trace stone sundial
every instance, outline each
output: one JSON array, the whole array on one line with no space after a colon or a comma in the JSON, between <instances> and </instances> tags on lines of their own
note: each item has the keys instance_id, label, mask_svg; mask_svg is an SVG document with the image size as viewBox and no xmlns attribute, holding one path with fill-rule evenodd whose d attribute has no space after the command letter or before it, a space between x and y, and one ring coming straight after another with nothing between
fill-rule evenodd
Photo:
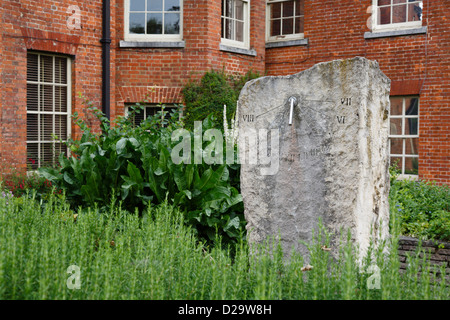
<instances>
[{"instance_id":1,"label":"stone sundial","mask_svg":"<svg viewBox=\"0 0 450 320\"><path fill-rule=\"evenodd\" d=\"M389 179L388 172L388 121L390 80L380 71L377 63L363 58L348 59L319 64L310 69L291 76L263 77L247 83L239 96L239 152L241 160L241 185L250 243L261 243L269 237L278 237L287 256L292 248L307 256L306 247L299 242L311 240L312 230L318 228L319 217L329 231L339 233L340 228L351 229L353 240L366 249L372 234L371 229L380 231L383 236L387 236Z\"/></svg>"}]
</instances>

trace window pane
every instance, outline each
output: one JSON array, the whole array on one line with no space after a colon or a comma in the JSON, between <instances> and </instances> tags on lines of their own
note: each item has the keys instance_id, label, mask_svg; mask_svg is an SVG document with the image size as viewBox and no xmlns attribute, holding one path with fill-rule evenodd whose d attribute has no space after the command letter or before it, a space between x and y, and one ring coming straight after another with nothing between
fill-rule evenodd
<instances>
[{"instance_id":1,"label":"window pane","mask_svg":"<svg viewBox=\"0 0 450 320\"><path fill-rule=\"evenodd\" d=\"M410 155L418 155L418 151L419 143L418 145L419 139L417 138L406 138L405 141L405 154Z\"/></svg>"},{"instance_id":2,"label":"window pane","mask_svg":"<svg viewBox=\"0 0 450 320\"><path fill-rule=\"evenodd\" d=\"M236 2L236 6L235 11L236 19L243 21L244 19L244 5L243 1L237 0Z\"/></svg>"},{"instance_id":3,"label":"window pane","mask_svg":"<svg viewBox=\"0 0 450 320\"><path fill-rule=\"evenodd\" d=\"M228 17L232 17L233 15L233 1L231 0L224 0L225 9L224 16Z\"/></svg>"},{"instance_id":4,"label":"window pane","mask_svg":"<svg viewBox=\"0 0 450 320\"><path fill-rule=\"evenodd\" d=\"M273 36L277 36L281 34L281 20L272 20L271 23L271 31L270 35Z\"/></svg>"},{"instance_id":5,"label":"window pane","mask_svg":"<svg viewBox=\"0 0 450 320\"><path fill-rule=\"evenodd\" d=\"M67 112L67 87L60 87L56 86L55 89L55 111L58 112Z\"/></svg>"},{"instance_id":6,"label":"window pane","mask_svg":"<svg viewBox=\"0 0 450 320\"><path fill-rule=\"evenodd\" d=\"M390 141L390 154L394 154L401 155L403 154L403 139L401 138L391 138Z\"/></svg>"},{"instance_id":7,"label":"window pane","mask_svg":"<svg viewBox=\"0 0 450 320\"><path fill-rule=\"evenodd\" d=\"M390 100L390 114L393 115L401 115L403 114L402 107L403 102L403 98L397 98L391 97Z\"/></svg>"},{"instance_id":8,"label":"window pane","mask_svg":"<svg viewBox=\"0 0 450 320\"><path fill-rule=\"evenodd\" d=\"M229 30L229 23L228 19L224 18L222 18L222 38L227 38L227 37Z\"/></svg>"},{"instance_id":9,"label":"window pane","mask_svg":"<svg viewBox=\"0 0 450 320\"><path fill-rule=\"evenodd\" d=\"M379 13L378 20L379 18L378 24L382 24L380 25L386 24L390 24L391 20L390 19L391 8L389 7L382 7L379 9Z\"/></svg>"},{"instance_id":10,"label":"window pane","mask_svg":"<svg viewBox=\"0 0 450 320\"><path fill-rule=\"evenodd\" d=\"M55 134L58 138L58 140L63 140L63 141L67 140L68 136L67 131L67 116L63 115L55 115Z\"/></svg>"},{"instance_id":11,"label":"window pane","mask_svg":"<svg viewBox=\"0 0 450 320\"><path fill-rule=\"evenodd\" d=\"M406 22L406 9L407 9L406 5L396 5L398 6L393 6L393 15L392 19L393 19L392 23L401 23Z\"/></svg>"},{"instance_id":12,"label":"window pane","mask_svg":"<svg viewBox=\"0 0 450 320\"><path fill-rule=\"evenodd\" d=\"M41 114L40 117L40 128L41 140L50 141L52 140L53 126L53 115L49 114Z\"/></svg>"},{"instance_id":13,"label":"window pane","mask_svg":"<svg viewBox=\"0 0 450 320\"><path fill-rule=\"evenodd\" d=\"M179 34L179 25L180 17L179 13L167 13L166 15L165 13L165 18L164 33L167 34Z\"/></svg>"},{"instance_id":14,"label":"window pane","mask_svg":"<svg viewBox=\"0 0 450 320\"><path fill-rule=\"evenodd\" d=\"M275 3L271 5L271 18L280 18L281 16L281 3Z\"/></svg>"},{"instance_id":15,"label":"window pane","mask_svg":"<svg viewBox=\"0 0 450 320\"><path fill-rule=\"evenodd\" d=\"M304 31L304 17L299 17L295 18L295 32L296 34L305 32Z\"/></svg>"},{"instance_id":16,"label":"window pane","mask_svg":"<svg viewBox=\"0 0 450 320\"><path fill-rule=\"evenodd\" d=\"M396 165L398 169L402 172L403 172L402 169L403 168L402 159L401 157L390 157L390 165L392 166Z\"/></svg>"},{"instance_id":17,"label":"window pane","mask_svg":"<svg viewBox=\"0 0 450 320\"><path fill-rule=\"evenodd\" d=\"M27 110L30 111L38 111L38 84L27 84Z\"/></svg>"},{"instance_id":18,"label":"window pane","mask_svg":"<svg viewBox=\"0 0 450 320\"><path fill-rule=\"evenodd\" d=\"M147 3L147 11L162 11L163 9L163 0L148 0Z\"/></svg>"},{"instance_id":19,"label":"window pane","mask_svg":"<svg viewBox=\"0 0 450 320\"><path fill-rule=\"evenodd\" d=\"M405 121L405 135L418 135L418 118L406 118Z\"/></svg>"},{"instance_id":20,"label":"window pane","mask_svg":"<svg viewBox=\"0 0 450 320\"><path fill-rule=\"evenodd\" d=\"M51 56L47 56L43 55L41 56L40 67L41 72L40 77L40 81L43 82L53 83L53 57Z\"/></svg>"},{"instance_id":21,"label":"window pane","mask_svg":"<svg viewBox=\"0 0 450 320\"><path fill-rule=\"evenodd\" d=\"M145 14L143 13L131 13L130 16L129 28L129 32L135 34L145 34Z\"/></svg>"},{"instance_id":22,"label":"window pane","mask_svg":"<svg viewBox=\"0 0 450 320\"><path fill-rule=\"evenodd\" d=\"M283 2L283 17L290 17L294 15L294 1L286 1L288 2Z\"/></svg>"},{"instance_id":23,"label":"window pane","mask_svg":"<svg viewBox=\"0 0 450 320\"><path fill-rule=\"evenodd\" d=\"M146 114L146 119L152 116L152 117L158 114L158 112L162 111L162 108L159 106L149 106L145 108Z\"/></svg>"},{"instance_id":24,"label":"window pane","mask_svg":"<svg viewBox=\"0 0 450 320\"><path fill-rule=\"evenodd\" d=\"M145 11L145 0L130 0L130 11Z\"/></svg>"},{"instance_id":25,"label":"window pane","mask_svg":"<svg viewBox=\"0 0 450 320\"><path fill-rule=\"evenodd\" d=\"M134 116L134 124L137 126L139 126L144 119L145 115L144 116L144 111L139 112L141 113L135 113Z\"/></svg>"},{"instance_id":26,"label":"window pane","mask_svg":"<svg viewBox=\"0 0 450 320\"><path fill-rule=\"evenodd\" d=\"M239 21L236 21L236 41L240 41L243 42L244 40L244 23Z\"/></svg>"},{"instance_id":27,"label":"window pane","mask_svg":"<svg viewBox=\"0 0 450 320\"><path fill-rule=\"evenodd\" d=\"M421 21L422 19L422 9L420 4L409 4L408 7L408 21Z\"/></svg>"},{"instance_id":28,"label":"window pane","mask_svg":"<svg viewBox=\"0 0 450 320\"><path fill-rule=\"evenodd\" d=\"M51 143L44 143L42 144L41 145L41 166L51 166L53 161L53 144Z\"/></svg>"},{"instance_id":29,"label":"window pane","mask_svg":"<svg viewBox=\"0 0 450 320\"><path fill-rule=\"evenodd\" d=\"M40 107L41 111L53 112L53 86L49 85L41 85L40 88Z\"/></svg>"},{"instance_id":30,"label":"window pane","mask_svg":"<svg viewBox=\"0 0 450 320\"><path fill-rule=\"evenodd\" d=\"M304 15L304 0L298 0L296 1L295 2L295 14L296 16L300 15Z\"/></svg>"},{"instance_id":31,"label":"window pane","mask_svg":"<svg viewBox=\"0 0 450 320\"><path fill-rule=\"evenodd\" d=\"M406 3L406 0L393 0L393 4Z\"/></svg>"},{"instance_id":32,"label":"window pane","mask_svg":"<svg viewBox=\"0 0 450 320\"><path fill-rule=\"evenodd\" d=\"M65 58L59 57L55 57L55 83L64 84L68 83L67 82L67 59Z\"/></svg>"},{"instance_id":33,"label":"window pane","mask_svg":"<svg viewBox=\"0 0 450 320\"><path fill-rule=\"evenodd\" d=\"M282 32L283 35L289 34L293 34L293 19L283 19Z\"/></svg>"},{"instance_id":34,"label":"window pane","mask_svg":"<svg viewBox=\"0 0 450 320\"><path fill-rule=\"evenodd\" d=\"M180 11L180 0L165 0L165 4L164 7L165 11Z\"/></svg>"},{"instance_id":35,"label":"window pane","mask_svg":"<svg viewBox=\"0 0 450 320\"><path fill-rule=\"evenodd\" d=\"M233 39L233 25L232 20L228 19L224 19L224 23L225 27L224 31L224 35L223 37L227 39Z\"/></svg>"},{"instance_id":36,"label":"window pane","mask_svg":"<svg viewBox=\"0 0 450 320\"><path fill-rule=\"evenodd\" d=\"M38 114L27 114L27 140L30 141L38 141Z\"/></svg>"},{"instance_id":37,"label":"window pane","mask_svg":"<svg viewBox=\"0 0 450 320\"><path fill-rule=\"evenodd\" d=\"M406 157L405 159L405 163L404 174L408 174L417 175L418 173L418 158L416 157Z\"/></svg>"},{"instance_id":38,"label":"window pane","mask_svg":"<svg viewBox=\"0 0 450 320\"><path fill-rule=\"evenodd\" d=\"M378 6L386 5L390 5L391 4L391 0L378 0Z\"/></svg>"},{"instance_id":39,"label":"window pane","mask_svg":"<svg viewBox=\"0 0 450 320\"><path fill-rule=\"evenodd\" d=\"M405 101L405 105L406 111L405 109L405 114L409 116L410 115L418 115L418 105L419 99L417 98L406 98Z\"/></svg>"},{"instance_id":40,"label":"window pane","mask_svg":"<svg viewBox=\"0 0 450 320\"><path fill-rule=\"evenodd\" d=\"M38 168L38 157L39 159L38 150L38 144L34 143L28 143L27 146L27 166L28 166L33 170L34 170Z\"/></svg>"},{"instance_id":41,"label":"window pane","mask_svg":"<svg viewBox=\"0 0 450 320\"><path fill-rule=\"evenodd\" d=\"M147 16L147 34L162 34L162 13L149 13Z\"/></svg>"},{"instance_id":42,"label":"window pane","mask_svg":"<svg viewBox=\"0 0 450 320\"><path fill-rule=\"evenodd\" d=\"M29 54L27 57L27 81L38 81L38 55L33 54Z\"/></svg>"},{"instance_id":43,"label":"window pane","mask_svg":"<svg viewBox=\"0 0 450 320\"><path fill-rule=\"evenodd\" d=\"M402 135L402 119L400 118L391 118L390 121L390 135Z\"/></svg>"},{"instance_id":44,"label":"window pane","mask_svg":"<svg viewBox=\"0 0 450 320\"><path fill-rule=\"evenodd\" d=\"M140 125L143 121L151 116L161 116L161 112L162 110L161 105L152 105L150 106L145 106L143 110L137 109L131 122L137 126ZM170 117L170 112L173 110L177 110L177 108L175 107L170 107L166 106L164 112L166 120ZM131 117L131 111L129 108L133 106L134 105L128 104L127 103L126 107L129 111L127 116Z\"/></svg>"},{"instance_id":45,"label":"window pane","mask_svg":"<svg viewBox=\"0 0 450 320\"><path fill-rule=\"evenodd\" d=\"M148 118L150 116L154 116L159 112L157 111L161 111L163 110L159 107L157 106L153 106L151 107L147 107L145 108L146 112L146 118Z\"/></svg>"}]
</instances>

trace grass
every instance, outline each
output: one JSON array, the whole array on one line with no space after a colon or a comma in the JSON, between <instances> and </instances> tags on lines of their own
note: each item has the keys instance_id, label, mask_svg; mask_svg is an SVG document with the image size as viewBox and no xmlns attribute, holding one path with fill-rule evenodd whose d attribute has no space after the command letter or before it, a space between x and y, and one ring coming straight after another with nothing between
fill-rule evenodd
<instances>
[{"instance_id":1,"label":"grass","mask_svg":"<svg viewBox=\"0 0 450 320\"><path fill-rule=\"evenodd\" d=\"M295 299L449 299L449 287L442 280L445 274L422 272L422 276L418 276L417 269L431 269L429 263L419 255L410 257L411 268L404 274L399 273L399 261L395 248L395 236L387 255L385 248L371 249L363 262L357 262L355 249L344 237L340 248L331 248L339 251L339 260L332 259L330 251L320 249L328 242L328 235L323 230L316 234L314 242L310 247L310 264L313 269L301 271L306 265L301 256L293 255L289 264L283 260L279 247L275 246L271 254L251 254L246 241L240 241L234 250L223 249L218 238L216 245L211 247L199 242L191 228L187 227L183 216L177 209L165 204L155 207L149 207L143 217L123 211L113 203L109 212L101 212L97 209L84 209L75 217L62 196L50 196L47 205L41 206L35 199L25 197L9 199L0 196L0 299L159 299L210 300ZM73 265L79 267L80 289L69 289L67 284L74 276L66 271ZM379 288L370 289L369 282L379 277ZM380 273L368 268L372 265L376 265Z\"/></svg>"}]
</instances>

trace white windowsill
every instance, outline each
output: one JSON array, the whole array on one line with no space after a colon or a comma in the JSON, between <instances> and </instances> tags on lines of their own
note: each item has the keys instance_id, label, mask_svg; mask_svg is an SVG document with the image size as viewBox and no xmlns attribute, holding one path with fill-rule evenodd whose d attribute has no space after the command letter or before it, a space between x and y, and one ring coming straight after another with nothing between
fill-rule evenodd
<instances>
[{"instance_id":1,"label":"white windowsill","mask_svg":"<svg viewBox=\"0 0 450 320\"><path fill-rule=\"evenodd\" d=\"M120 49L121 48L184 48L185 46L185 41L169 41L165 42L161 41L129 41L121 40L119 44Z\"/></svg>"},{"instance_id":2,"label":"white windowsill","mask_svg":"<svg viewBox=\"0 0 450 320\"><path fill-rule=\"evenodd\" d=\"M230 52L235 53L247 55L252 56L256 56L257 54L256 50L252 49L248 49L237 47L221 44L220 43L219 49L222 51Z\"/></svg>"},{"instance_id":3,"label":"white windowsill","mask_svg":"<svg viewBox=\"0 0 450 320\"><path fill-rule=\"evenodd\" d=\"M308 38L305 38L301 39L292 40L276 41L270 41L266 42L266 48L289 47L287 46L307 46L309 42L308 43Z\"/></svg>"},{"instance_id":4,"label":"white windowsill","mask_svg":"<svg viewBox=\"0 0 450 320\"><path fill-rule=\"evenodd\" d=\"M364 34L364 38L366 39L381 38L386 37L403 36L419 34L426 34L427 32L427 28L425 25L424 27L414 28L409 29L387 30L369 32L365 32Z\"/></svg>"},{"instance_id":5,"label":"white windowsill","mask_svg":"<svg viewBox=\"0 0 450 320\"><path fill-rule=\"evenodd\" d=\"M408 180L417 181L419 180L418 175L399 174L397 177L397 180Z\"/></svg>"}]
</instances>

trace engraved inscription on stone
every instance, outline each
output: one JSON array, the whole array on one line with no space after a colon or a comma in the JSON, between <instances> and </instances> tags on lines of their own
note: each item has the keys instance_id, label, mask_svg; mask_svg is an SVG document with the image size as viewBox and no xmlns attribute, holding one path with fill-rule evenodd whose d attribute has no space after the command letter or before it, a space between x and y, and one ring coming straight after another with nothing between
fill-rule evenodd
<instances>
[{"instance_id":1,"label":"engraved inscription on stone","mask_svg":"<svg viewBox=\"0 0 450 320\"><path fill-rule=\"evenodd\" d=\"M246 114L242 116L243 121L250 122L256 121L255 120L255 115L251 114Z\"/></svg>"},{"instance_id":2,"label":"engraved inscription on stone","mask_svg":"<svg viewBox=\"0 0 450 320\"><path fill-rule=\"evenodd\" d=\"M338 123L343 124L345 123L345 116L337 116Z\"/></svg>"},{"instance_id":3,"label":"engraved inscription on stone","mask_svg":"<svg viewBox=\"0 0 450 320\"><path fill-rule=\"evenodd\" d=\"M294 153L289 153L287 157L282 157L281 160L291 162L308 160L306 159L311 158L329 155L331 148L330 146L321 146L323 147L315 148L311 149L307 151L298 152Z\"/></svg>"}]
</instances>

